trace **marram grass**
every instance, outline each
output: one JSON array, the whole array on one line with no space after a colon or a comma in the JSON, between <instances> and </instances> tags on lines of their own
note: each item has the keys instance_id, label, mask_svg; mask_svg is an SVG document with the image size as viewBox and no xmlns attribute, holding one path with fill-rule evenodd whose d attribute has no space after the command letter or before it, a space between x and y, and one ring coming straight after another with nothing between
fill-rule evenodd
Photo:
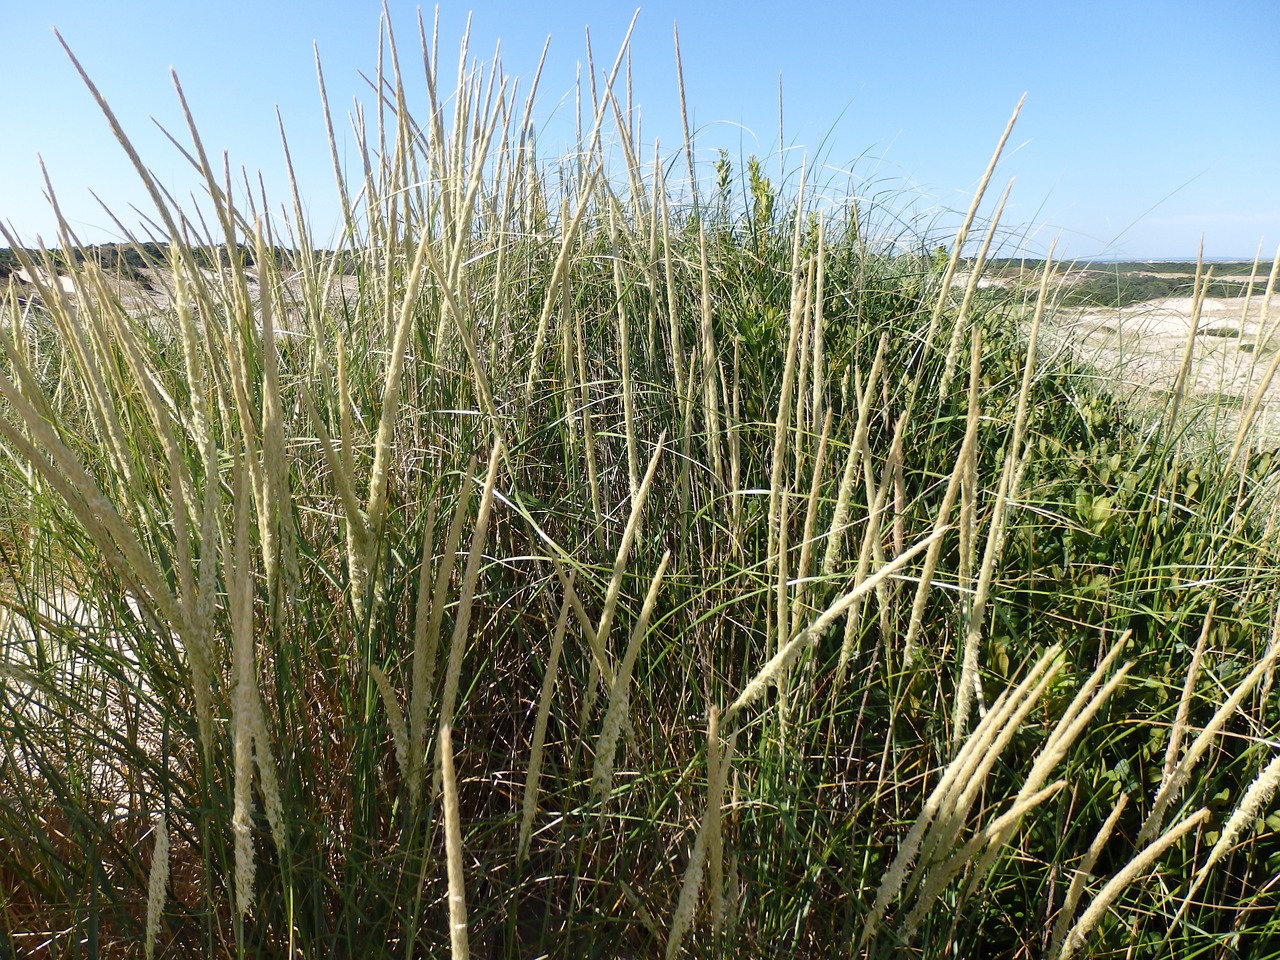
<instances>
[{"instance_id":1,"label":"marram grass","mask_svg":"<svg viewBox=\"0 0 1280 960\"><path fill-rule=\"evenodd\" d=\"M376 81L382 96L352 117L356 159L344 167L324 101L343 223L336 239L313 236L295 182L284 214L228 164L212 165L187 106L186 156L206 185L205 202L184 208L151 175L96 88L89 86L151 195L156 237L129 237L150 292L108 274L63 222L56 249L13 251L34 283L7 282L0 309L0 955L210 957L622 956L761 957L1279 956L1275 666L1280 559L1272 500L1280 464L1260 428L1261 393L1214 443L1197 431L1189 371L1164 411L1126 405L1091 369L1040 348L1039 330L1056 319L1054 280L994 293L978 285L970 233L989 254L999 215L980 216L1012 119L945 259L878 207L802 174L775 185L758 158L699 167L704 143L642 146L621 50L606 76L588 54L578 95L581 142L562 159L538 154L534 93L460 49L456 79L446 81L437 36L422 25L412 57L384 31Z\"/></svg>"}]
</instances>

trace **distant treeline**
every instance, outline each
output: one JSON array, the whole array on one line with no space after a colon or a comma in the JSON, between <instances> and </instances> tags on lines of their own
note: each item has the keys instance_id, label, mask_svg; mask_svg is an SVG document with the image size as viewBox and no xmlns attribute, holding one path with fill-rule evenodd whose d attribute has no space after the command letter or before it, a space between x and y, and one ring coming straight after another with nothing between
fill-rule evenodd
<instances>
[{"instance_id":1,"label":"distant treeline","mask_svg":"<svg viewBox=\"0 0 1280 960\"><path fill-rule=\"evenodd\" d=\"M26 250L28 257L38 265L44 264L47 257L56 271L63 271L73 264L77 266L87 261L95 262L108 274L125 278L150 287L151 283L143 270L168 265L168 244L147 242L138 244L107 244L78 247L69 253L62 249L46 251ZM230 266L233 257L244 267L256 266L256 252L252 246L241 244L234 247L223 245L193 247L197 266L207 269ZM23 268L18 250L0 246L0 281ZM284 269L298 257L298 251L277 246L271 252L277 266ZM317 251L318 256L329 251Z\"/></svg>"},{"instance_id":2,"label":"distant treeline","mask_svg":"<svg viewBox=\"0 0 1280 960\"><path fill-rule=\"evenodd\" d=\"M1188 297L1193 294L1194 274L1172 275L1155 275L1108 271L1102 272L1089 271L1085 276L1064 288L1059 302L1069 305L1093 305L1111 307L1121 307L1153 300L1175 297ZM1249 293L1249 283L1227 282L1211 279L1206 296L1223 298L1242 297ZM1265 291L1265 277L1254 284L1253 294L1260 295Z\"/></svg>"},{"instance_id":3,"label":"distant treeline","mask_svg":"<svg viewBox=\"0 0 1280 960\"><path fill-rule=\"evenodd\" d=\"M1072 270L1073 278L1060 291L1058 302L1070 306L1122 307L1153 300L1192 295L1196 270L1195 262L1132 261L1085 265ZM1045 263L1041 260L1008 259L992 259L987 265L987 272L1002 276L1037 275ZM1207 296L1225 298L1246 296L1250 290L1248 282L1211 280ZM1223 261L1205 265L1214 275L1239 277L1251 275L1255 264L1245 261ZM1269 268L1263 264L1253 286L1254 295L1259 296L1264 292Z\"/></svg>"},{"instance_id":4,"label":"distant treeline","mask_svg":"<svg viewBox=\"0 0 1280 960\"><path fill-rule=\"evenodd\" d=\"M1194 260L1188 261L1179 260L1159 261L1140 260L1136 261L1082 261L1070 264L1073 269L1085 269L1097 271L1148 272L1176 275L1194 275L1196 264ZM988 268L1004 271L1021 269L1037 271L1046 263L1043 259L1010 257L1006 258L990 258L987 262ZM1221 261L1215 260L1206 262L1205 266L1218 274L1247 275L1253 270L1253 261ZM1270 262L1261 262L1259 266L1260 276L1264 281L1270 266ZM966 258L962 262L971 266L973 260ZM1065 261L1056 261L1062 267Z\"/></svg>"}]
</instances>

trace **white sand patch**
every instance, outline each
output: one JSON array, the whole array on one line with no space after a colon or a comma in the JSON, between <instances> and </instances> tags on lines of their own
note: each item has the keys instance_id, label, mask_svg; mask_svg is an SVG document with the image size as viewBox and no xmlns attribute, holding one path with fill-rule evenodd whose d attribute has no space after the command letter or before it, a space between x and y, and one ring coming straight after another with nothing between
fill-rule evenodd
<instances>
[{"instance_id":1,"label":"white sand patch","mask_svg":"<svg viewBox=\"0 0 1280 960\"><path fill-rule=\"evenodd\" d=\"M1100 374L1113 379L1122 392L1158 396L1174 389L1192 329L1192 297L1173 297L1120 308L1088 308L1059 310L1050 321L1048 331L1059 344L1098 369ZM1228 410L1243 411L1263 387L1268 370L1280 352L1280 295L1276 295L1266 311L1261 295L1249 298L1209 298L1204 301L1192 349L1187 395L1193 403L1198 400ZM1280 433L1280 376L1276 376L1265 391L1258 431L1272 443Z\"/></svg>"},{"instance_id":2,"label":"white sand patch","mask_svg":"<svg viewBox=\"0 0 1280 960\"><path fill-rule=\"evenodd\" d=\"M7 716L43 732L21 739L11 749L10 759L23 774L25 789L39 794L50 773L42 764L59 755L66 768L55 772L60 778L83 782L88 793L120 818L139 810L143 785L121 752L137 749L157 758L162 748L161 717L147 705L151 688L129 640L92 601L63 586L32 594L28 605L9 598L0 608L0 701ZM62 750L29 749L46 736L61 746ZM129 602L131 614L140 615L135 603Z\"/></svg>"}]
</instances>

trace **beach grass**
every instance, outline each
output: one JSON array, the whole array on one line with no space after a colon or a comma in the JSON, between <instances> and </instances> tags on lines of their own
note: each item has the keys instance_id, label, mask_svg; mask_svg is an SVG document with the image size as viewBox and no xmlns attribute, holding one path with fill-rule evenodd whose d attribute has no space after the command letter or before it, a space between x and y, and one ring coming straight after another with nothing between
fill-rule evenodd
<instances>
[{"instance_id":1,"label":"beach grass","mask_svg":"<svg viewBox=\"0 0 1280 960\"><path fill-rule=\"evenodd\" d=\"M360 157L333 170L345 217L337 243L311 235L296 187L279 214L248 179L211 159L191 117L183 148L208 187L202 214L169 198L85 76L154 201L154 279L167 289L145 300L123 295L64 222L56 251L21 252L32 284L5 290L0 367L0 955L210 957L801 957L1280 956L1280 813L1274 808L1280 558L1274 488L1280 462L1251 422L1264 401L1236 404L1222 442L1205 442L1182 376L1162 406L1132 405L1092 368L1037 338L1059 304L1052 260L1037 284L979 297L973 237L997 235L999 214L983 217L1000 143L947 260L922 235L915 250L874 202L834 193L804 170L774 184L758 159L701 166L693 134L668 155L639 140L624 79L626 58L589 66L577 152L539 156L532 94L461 50L455 75L430 28L407 48L385 33L377 108L353 119Z\"/></svg>"}]
</instances>

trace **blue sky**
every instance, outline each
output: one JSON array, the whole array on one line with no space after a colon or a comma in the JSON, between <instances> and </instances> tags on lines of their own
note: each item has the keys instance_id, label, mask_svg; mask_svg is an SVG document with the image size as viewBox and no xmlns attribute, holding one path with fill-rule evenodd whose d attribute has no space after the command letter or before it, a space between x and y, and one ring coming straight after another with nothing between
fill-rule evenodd
<instances>
[{"instance_id":1,"label":"blue sky","mask_svg":"<svg viewBox=\"0 0 1280 960\"><path fill-rule=\"evenodd\" d=\"M878 199L922 230L945 231L964 208L1012 109L1024 91L1028 97L994 187L1015 178L1004 253L1041 253L1054 237L1069 257L1193 258L1202 232L1208 257L1251 257L1261 241L1268 260L1280 242L1280 130L1274 98L1280 88L1280 5L1273 0L1005 2L771 3L643 3L632 42L633 83L645 140L674 153L681 137L671 27L679 25L686 89L700 159L708 165L723 147L736 159L758 153L771 176L793 183L803 160L811 164L833 202L846 195ZM331 102L342 129L354 97L369 101L365 80L376 68L381 3L371 0L189 2L50 0L37 4L0 0L0 89L5 90L6 135L0 143L0 216L26 241L54 235L36 157L42 155L64 210L85 243L117 239L90 189L131 227L147 201L128 162L50 31L56 25L114 108L148 165L178 197L197 191L196 179L150 118L179 134L184 129L168 69L179 73L207 148L263 176L273 203L287 202L274 108L281 111L313 225L324 236L337 216L317 93L312 44L318 43ZM489 62L500 39L503 70L528 82L547 36L552 42L538 100L544 151L558 153L572 127L573 91L589 25L597 70L607 70L636 8L630 3L477 2L440 7L441 75L452 78L468 10L473 12L470 55ZM402 57L418 65L415 4L388 0ZM784 121L779 139L779 77Z\"/></svg>"}]
</instances>

